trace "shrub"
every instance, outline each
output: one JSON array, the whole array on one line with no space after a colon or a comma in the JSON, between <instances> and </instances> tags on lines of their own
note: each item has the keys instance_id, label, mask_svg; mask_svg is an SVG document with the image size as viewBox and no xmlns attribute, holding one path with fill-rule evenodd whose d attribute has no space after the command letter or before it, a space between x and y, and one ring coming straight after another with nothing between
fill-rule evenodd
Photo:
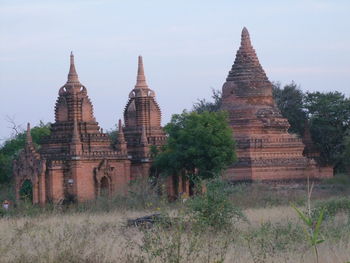
<instances>
[{"instance_id":1,"label":"shrub","mask_svg":"<svg viewBox=\"0 0 350 263\"><path fill-rule=\"evenodd\" d=\"M225 182L219 179L214 179L209 181L206 185L206 190L203 194L195 196L189 200L186 204L187 208L187 212L189 216L197 225L206 227L210 227L216 230L221 230L232 224L233 224L234 220L238 220L245 219L245 217L241 210L233 204L229 197L230 192L232 191L232 187Z\"/></svg>"},{"instance_id":2,"label":"shrub","mask_svg":"<svg viewBox=\"0 0 350 263\"><path fill-rule=\"evenodd\" d=\"M323 209L324 213L324 219L327 220L332 220L337 214L342 212L348 214L348 220L350 223L350 198L349 198L343 197L345 198L340 198L332 199L324 201L320 201L316 203L312 213L313 218L317 218Z\"/></svg>"}]
</instances>

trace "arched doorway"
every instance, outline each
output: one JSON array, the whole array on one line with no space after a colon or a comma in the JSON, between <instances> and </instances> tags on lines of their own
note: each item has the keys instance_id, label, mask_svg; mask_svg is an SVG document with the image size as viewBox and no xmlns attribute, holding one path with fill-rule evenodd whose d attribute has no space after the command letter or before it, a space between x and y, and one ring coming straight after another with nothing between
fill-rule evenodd
<instances>
[{"instance_id":1,"label":"arched doorway","mask_svg":"<svg viewBox=\"0 0 350 263\"><path fill-rule=\"evenodd\" d=\"M100 182L100 194L101 196L105 196L105 197L109 196L110 192L109 191L110 187L108 178L106 176L102 177L102 178Z\"/></svg>"},{"instance_id":2,"label":"arched doorway","mask_svg":"<svg viewBox=\"0 0 350 263\"><path fill-rule=\"evenodd\" d=\"M19 189L20 200L28 202L33 202L33 185L31 181L32 180L26 179L22 184L20 190Z\"/></svg>"}]
</instances>

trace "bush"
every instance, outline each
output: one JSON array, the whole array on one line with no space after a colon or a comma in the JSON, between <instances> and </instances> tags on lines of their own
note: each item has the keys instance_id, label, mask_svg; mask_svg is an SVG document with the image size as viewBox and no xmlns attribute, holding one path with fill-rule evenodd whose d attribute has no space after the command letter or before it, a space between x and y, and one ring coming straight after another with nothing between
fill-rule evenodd
<instances>
[{"instance_id":1,"label":"bush","mask_svg":"<svg viewBox=\"0 0 350 263\"><path fill-rule=\"evenodd\" d=\"M225 182L219 179L213 179L206 184L206 190L203 194L195 196L186 203L188 215L196 224L201 226L208 227L208 226L216 230L221 230L234 223L234 220L238 220L245 219L245 217L241 210L233 204L229 197L230 192L232 191L232 187Z\"/></svg>"},{"instance_id":2,"label":"bush","mask_svg":"<svg viewBox=\"0 0 350 263\"><path fill-rule=\"evenodd\" d=\"M344 198L331 199L326 201L320 201L316 203L312 213L313 218L317 218L321 212L323 209L324 211L324 219L327 220L332 220L339 213L344 213L348 214L348 220L350 223L350 198L348 198L344 197Z\"/></svg>"}]
</instances>

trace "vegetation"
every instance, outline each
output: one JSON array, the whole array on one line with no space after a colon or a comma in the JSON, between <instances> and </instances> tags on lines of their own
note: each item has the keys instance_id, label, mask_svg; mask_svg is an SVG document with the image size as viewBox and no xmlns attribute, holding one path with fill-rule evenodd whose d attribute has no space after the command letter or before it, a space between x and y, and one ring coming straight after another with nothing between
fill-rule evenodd
<instances>
[{"instance_id":1,"label":"vegetation","mask_svg":"<svg viewBox=\"0 0 350 263\"><path fill-rule=\"evenodd\" d=\"M321 154L321 159L323 163L334 165L338 171L344 170L344 156L346 141L346 136L350 127L350 99L346 98L345 95L338 92L331 92L325 93L316 92L312 93L306 93L305 98L305 107L309 116L311 127L312 138L320 150Z\"/></svg>"},{"instance_id":2,"label":"vegetation","mask_svg":"<svg viewBox=\"0 0 350 263\"><path fill-rule=\"evenodd\" d=\"M280 262L314 262L314 254L309 248L309 242L303 230L303 222L293 208L288 205L290 199L300 211L305 204L305 185L282 185L278 187L261 183L230 186L216 179L209 183L206 193L183 202L169 203L158 198L153 188L143 181L133 182L129 196L115 196L109 199L103 198L89 202L62 207L49 206L42 208L23 203L18 207L3 213L0 219L0 262L165 262L243 262L247 263ZM312 220L318 219L317 211L324 208L324 220L319 228L325 241L318 246L318 250L320 262L343 263L350 260L350 227L348 216L344 211L348 211L350 188L337 190L329 182L314 186L313 197ZM145 227L126 227L127 218L134 218L154 213L162 213L164 219ZM327 213L326 207L338 207ZM280 204L275 202L281 198Z\"/></svg>"},{"instance_id":3,"label":"vegetation","mask_svg":"<svg viewBox=\"0 0 350 263\"><path fill-rule=\"evenodd\" d=\"M235 151L235 143L232 136L232 131L228 124L225 112L204 112L200 114L195 112L185 112L173 115L171 122L163 128L168 135L167 142L155 156L154 165L155 169L161 173L168 175L184 174L191 178L202 179L214 178L220 175L225 168L236 160Z\"/></svg>"},{"instance_id":4,"label":"vegetation","mask_svg":"<svg viewBox=\"0 0 350 263\"><path fill-rule=\"evenodd\" d=\"M288 132L299 134L301 137L304 133L304 125L307 120L307 114L304 107L304 94L300 88L294 82L290 82L292 83L285 85L282 89L280 83L275 83L273 89L273 95L276 103L281 112L282 116L288 119L291 126Z\"/></svg>"},{"instance_id":5,"label":"vegetation","mask_svg":"<svg viewBox=\"0 0 350 263\"><path fill-rule=\"evenodd\" d=\"M303 93L299 87L293 82L281 88L280 84L275 84L273 94L276 102L283 116L286 117L291 125L290 130L302 136L304 132L304 124L308 120L312 138L316 146L320 152L320 160L322 164L335 166L336 172L343 172L348 165L350 146L348 135L350 130L350 99L345 97L345 95L338 92L329 92L325 93L317 92L309 92Z\"/></svg>"},{"instance_id":6,"label":"vegetation","mask_svg":"<svg viewBox=\"0 0 350 263\"><path fill-rule=\"evenodd\" d=\"M196 103L193 106L192 112L193 111L194 111L198 113L202 113L206 111L209 112L216 112L220 110L221 104L221 98L222 92L219 90L212 89L212 94L211 99L212 97L213 101L214 102L208 101L205 99L198 99Z\"/></svg>"}]
</instances>

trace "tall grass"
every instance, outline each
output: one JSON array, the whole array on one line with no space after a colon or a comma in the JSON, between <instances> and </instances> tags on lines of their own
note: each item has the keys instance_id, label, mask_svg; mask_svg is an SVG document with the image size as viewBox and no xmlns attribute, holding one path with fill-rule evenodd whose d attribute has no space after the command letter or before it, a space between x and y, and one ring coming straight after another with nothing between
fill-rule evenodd
<instances>
[{"instance_id":1,"label":"tall grass","mask_svg":"<svg viewBox=\"0 0 350 263\"><path fill-rule=\"evenodd\" d=\"M237 262L252 263L273 262L313 262L313 253L308 248L302 226L302 222L289 204L289 200L301 200L305 193L305 187L293 186L277 186L269 187L264 184L242 185L234 186L230 189L210 193L185 202L168 203L165 198L159 198L153 187L148 187L148 182L136 182L129 190L129 196L116 196L109 198L100 198L90 202L63 207L49 206L42 208L26 204L22 204L0 217L0 262L46 262L50 263L63 262L145 262ZM350 231L349 208L350 196L346 194L333 193L325 189L315 187L314 192L317 199L312 210L312 215L316 217L321 208L325 210L325 220L320 229L325 240L318 248L320 262L343 263L350 260ZM127 219L139 217L153 213L161 213L167 216L167 220L161 221L149 228L127 227ZM222 222L223 227L217 227L214 222ZM215 220L221 216L228 220ZM303 200L296 205L304 205ZM241 213L244 217L237 217Z\"/></svg>"}]
</instances>

